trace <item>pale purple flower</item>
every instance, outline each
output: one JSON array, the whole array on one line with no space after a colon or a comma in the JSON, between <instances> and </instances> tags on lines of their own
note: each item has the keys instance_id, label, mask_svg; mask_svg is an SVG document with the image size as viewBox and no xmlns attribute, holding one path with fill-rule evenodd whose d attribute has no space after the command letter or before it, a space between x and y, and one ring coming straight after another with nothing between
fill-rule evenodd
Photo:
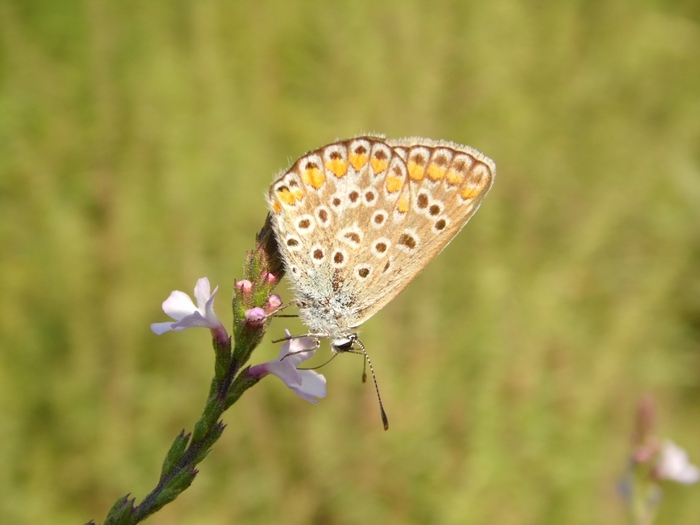
<instances>
[{"instance_id":1,"label":"pale purple flower","mask_svg":"<svg viewBox=\"0 0 700 525\"><path fill-rule=\"evenodd\" d=\"M210 329L219 342L224 343L228 340L228 336L223 325L214 312L213 306L215 295L218 290L218 286L211 293L209 279L204 277L197 281L194 292L197 303L197 307L188 295L181 291L173 291L167 299L162 304L163 311L176 322L163 322L151 324L151 329L155 334L160 335L169 331L177 331L195 327L201 327Z\"/></svg>"},{"instance_id":2,"label":"pale purple flower","mask_svg":"<svg viewBox=\"0 0 700 525\"><path fill-rule=\"evenodd\" d=\"M700 478L700 469L696 466L690 463L687 452L670 440L666 440L661 447L659 458L654 471L658 478L673 481L684 484L692 484L697 482Z\"/></svg>"},{"instance_id":3,"label":"pale purple flower","mask_svg":"<svg viewBox=\"0 0 700 525\"><path fill-rule=\"evenodd\" d=\"M318 404L318 398L326 397L326 380L324 376L312 370L298 370L297 367L304 361L312 357L319 343L314 339L306 337L292 339L289 331L285 330L288 340L282 345L278 359L251 367L248 372L249 376L263 377L269 374L277 376L292 390L300 397L314 404Z\"/></svg>"}]
</instances>

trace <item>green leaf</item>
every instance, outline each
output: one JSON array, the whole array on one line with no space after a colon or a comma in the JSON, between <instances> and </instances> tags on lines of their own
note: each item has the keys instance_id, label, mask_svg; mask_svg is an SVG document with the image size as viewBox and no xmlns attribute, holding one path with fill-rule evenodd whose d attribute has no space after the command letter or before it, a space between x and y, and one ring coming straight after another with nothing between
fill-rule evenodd
<instances>
[{"instance_id":1,"label":"green leaf","mask_svg":"<svg viewBox=\"0 0 700 525\"><path fill-rule=\"evenodd\" d=\"M193 464L197 464L201 462L209 453L214 444L220 437L226 427L226 426L222 421L218 421L211 429L207 435L205 441L203 441L201 448L198 452L196 457L193 461Z\"/></svg>"},{"instance_id":2,"label":"green leaf","mask_svg":"<svg viewBox=\"0 0 700 525\"><path fill-rule=\"evenodd\" d=\"M175 499L182 492L190 486L199 471L189 464L188 466L178 471L167 483L158 495L156 499L153 511L154 512Z\"/></svg>"},{"instance_id":3,"label":"green leaf","mask_svg":"<svg viewBox=\"0 0 700 525\"><path fill-rule=\"evenodd\" d=\"M192 433L185 434L184 429L174 440L167 454L162 466L161 477L165 476L169 473L182 457L185 451Z\"/></svg>"},{"instance_id":4,"label":"green leaf","mask_svg":"<svg viewBox=\"0 0 700 525\"><path fill-rule=\"evenodd\" d=\"M133 521L134 515L134 508L133 504L136 498L129 499L129 493L127 495L117 500L109 512L105 521L104 525L127 525L135 522Z\"/></svg>"}]
</instances>

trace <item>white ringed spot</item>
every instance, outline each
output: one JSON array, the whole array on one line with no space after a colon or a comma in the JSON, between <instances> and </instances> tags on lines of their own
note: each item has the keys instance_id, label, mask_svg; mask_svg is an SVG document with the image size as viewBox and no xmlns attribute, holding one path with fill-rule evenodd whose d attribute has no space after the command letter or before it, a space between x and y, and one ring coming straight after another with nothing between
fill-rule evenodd
<instances>
[{"instance_id":1,"label":"white ringed spot","mask_svg":"<svg viewBox=\"0 0 700 525\"><path fill-rule=\"evenodd\" d=\"M333 267L338 269L343 268L347 265L348 258L347 251L342 248L336 248L333 252L331 259L331 263Z\"/></svg>"},{"instance_id":2,"label":"white ringed spot","mask_svg":"<svg viewBox=\"0 0 700 525\"><path fill-rule=\"evenodd\" d=\"M293 252L301 250L302 246L301 247L301 242L299 238L293 235L288 235L285 240L285 244L288 251Z\"/></svg>"},{"instance_id":3,"label":"white ringed spot","mask_svg":"<svg viewBox=\"0 0 700 525\"><path fill-rule=\"evenodd\" d=\"M323 228L327 228L331 225L332 221L331 211L328 207L324 205L319 205L316 209L314 213L316 219L319 226Z\"/></svg>"},{"instance_id":4,"label":"white ringed spot","mask_svg":"<svg viewBox=\"0 0 700 525\"><path fill-rule=\"evenodd\" d=\"M445 217L439 217L434 223L432 229L433 233L438 234L445 230L450 224L450 222L449 218Z\"/></svg>"},{"instance_id":5,"label":"white ringed spot","mask_svg":"<svg viewBox=\"0 0 700 525\"><path fill-rule=\"evenodd\" d=\"M305 214L298 217L295 221L295 228L299 234L303 235L307 235L313 232L315 228L316 222L313 216L309 214Z\"/></svg>"},{"instance_id":6,"label":"white ringed spot","mask_svg":"<svg viewBox=\"0 0 700 525\"><path fill-rule=\"evenodd\" d=\"M371 275L373 268L370 264L363 263L356 266L355 267L353 272L355 276L358 280L363 281L367 279Z\"/></svg>"},{"instance_id":7,"label":"white ringed spot","mask_svg":"<svg viewBox=\"0 0 700 525\"><path fill-rule=\"evenodd\" d=\"M374 212L370 222L372 226L376 229L382 228L385 224L387 220L387 212L381 209Z\"/></svg>"},{"instance_id":8,"label":"white ringed spot","mask_svg":"<svg viewBox=\"0 0 700 525\"><path fill-rule=\"evenodd\" d=\"M364 233L360 228L355 225L344 229L339 232L336 237L338 240L348 245L353 248L357 248L361 245Z\"/></svg>"},{"instance_id":9,"label":"white ringed spot","mask_svg":"<svg viewBox=\"0 0 700 525\"><path fill-rule=\"evenodd\" d=\"M375 240L371 246L371 250L373 255L378 258L382 258L386 256L389 252L389 248L391 247L391 242L387 237L382 237Z\"/></svg>"},{"instance_id":10,"label":"white ringed spot","mask_svg":"<svg viewBox=\"0 0 700 525\"><path fill-rule=\"evenodd\" d=\"M420 243L420 239L416 233L414 229L405 229L399 237L396 245L397 249L399 249L407 253L414 253L417 249Z\"/></svg>"},{"instance_id":11,"label":"white ringed spot","mask_svg":"<svg viewBox=\"0 0 700 525\"><path fill-rule=\"evenodd\" d=\"M323 263L326 259L326 250L319 243L311 247L309 254L312 261L315 265L319 265Z\"/></svg>"}]
</instances>

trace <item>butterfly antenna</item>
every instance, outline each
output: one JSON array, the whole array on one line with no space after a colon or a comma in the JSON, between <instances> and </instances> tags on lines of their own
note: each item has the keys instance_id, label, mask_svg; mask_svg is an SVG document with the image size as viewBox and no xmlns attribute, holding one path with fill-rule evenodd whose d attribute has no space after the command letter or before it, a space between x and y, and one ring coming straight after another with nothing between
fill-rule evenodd
<instances>
[{"instance_id":1,"label":"butterfly antenna","mask_svg":"<svg viewBox=\"0 0 700 525\"><path fill-rule=\"evenodd\" d=\"M389 426L388 418L384 409L375 373L370 359L367 353L363 344L359 339L354 339L360 348L367 364L368 364L373 380L379 404L384 430L388 430ZM363 369L363 382L365 381L366 375L365 371Z\"/></svg>"}]
</instances>

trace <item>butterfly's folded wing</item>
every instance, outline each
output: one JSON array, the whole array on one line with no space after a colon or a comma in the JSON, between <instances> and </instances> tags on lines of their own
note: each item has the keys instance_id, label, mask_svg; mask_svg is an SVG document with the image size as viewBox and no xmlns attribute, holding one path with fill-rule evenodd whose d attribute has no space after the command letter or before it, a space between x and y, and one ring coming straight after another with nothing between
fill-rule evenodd
<instances>
[{"instance_id":1,"label":"butterfly's folded wing","mask_svg":"<svg viewBox=\"0 0 700 525\"><path fill-rule=\"evenodd\" d=\"M391 264L395 268L374 286L377 291L373 304L366 307L359 315L361 323L373 315L397 295L441 252L466 224L476 211L493 184L496 173L496 166L492 160L471 147L444 141L438 141L422 138L409 138L386 141L405 163L407 194L409 209L404 220L393 234L393 249Z\"/></svg>"},{"instance_id":2,"label":"butterfly's folded wing","mask_svg":"<svg viewBox=\"0 0 700 525\"><path fill-rule=\"evenodd\" d=\"M495 167L494 162L470 147L424 139L407 139L388 141L374 137L360 137L331 144L304 156L272 183L268 198L278 244L298 299L308 304L319 319L305 319L311 328L333 332L335 328L345 329L359 326L399 293L449 242L474 214L493 182Z\"/></svg>"}]
</instances>

